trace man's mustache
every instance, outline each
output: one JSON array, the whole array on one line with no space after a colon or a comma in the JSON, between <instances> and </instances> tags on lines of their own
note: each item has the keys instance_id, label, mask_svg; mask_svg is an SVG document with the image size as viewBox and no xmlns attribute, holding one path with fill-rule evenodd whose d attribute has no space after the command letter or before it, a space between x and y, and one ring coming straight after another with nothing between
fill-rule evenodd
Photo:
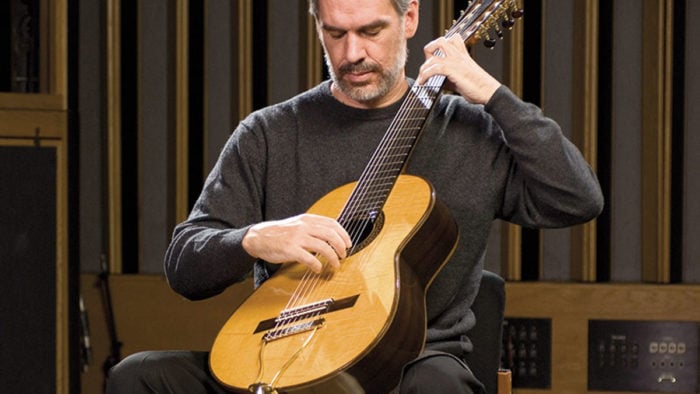
<instances>
[{"instance_id":1,"label":"man's mustache","mask_svg":"<svg viewBox=\"0 0 700 394\"><path fill-rule=\"evenodd\" d=\"M340 74L354 73L373 72L377 72L381 71L379 66L375 64L364 61L356 63L347 63L342 65L339 69Z\"/></svg>"}]
</instances>

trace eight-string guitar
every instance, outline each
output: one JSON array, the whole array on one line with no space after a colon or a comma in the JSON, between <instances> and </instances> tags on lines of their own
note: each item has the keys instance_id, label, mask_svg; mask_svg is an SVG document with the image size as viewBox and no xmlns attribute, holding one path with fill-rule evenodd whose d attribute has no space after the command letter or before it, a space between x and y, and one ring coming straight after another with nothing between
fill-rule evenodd
<instances>
[{"instance_id":1,"label":"eight-string guitar","mask_svg":"<svg viewBox=\"0 0 700 394\"><path fill-rule=\"evenodd\" d=\"M385 394L398 384L402 367L420 354L424 345L426 326L425 293L431 282L454 251L458 236L457 226L447 208L436 199L431 185L421 178L402 174L404 166L441 91L445 77L436 75L421 86L414 84L358 181L334 190L313 205L308 212L336 218L352 237L354 247L338 269L325 268L319 275L296 263L285 264L253 293L232 315L220 331L211 349L210 368L216 379L230 389L242 392L287 392L327 384L332 384ZM484 37L486 46L494 46L489 31L502 35L497 22L508 29L522 13L513 0L472 2L444 36L459 35L469 45Z\"/></svg>"}]
</instances>

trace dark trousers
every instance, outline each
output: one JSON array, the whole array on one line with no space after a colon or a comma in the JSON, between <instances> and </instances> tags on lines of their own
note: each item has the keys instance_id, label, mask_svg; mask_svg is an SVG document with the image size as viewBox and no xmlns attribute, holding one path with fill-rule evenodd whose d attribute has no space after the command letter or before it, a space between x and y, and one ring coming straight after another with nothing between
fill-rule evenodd
<instances>
[{"instance_id":1,"label":"dark trousers","mask_svg":"<svg viewBox=\"0 0 700 394\"><path fill-rule=\"evenodd\" d=\"M172 393L185 393L189 394L206 393L227 393L225 389L218 384L209 372L207 352L185 351L148 351L130 355L111 369L107 383L106 394L157 393L161 394ZM476 379L465 363L451 354L436 352L427 352L421 357L405 366L399 392L403 394L466 393L484 393L483 385ZM310 389L309 393L355 393L363 391L347 387L320 388Z\"/></svg>"}]
</instances>

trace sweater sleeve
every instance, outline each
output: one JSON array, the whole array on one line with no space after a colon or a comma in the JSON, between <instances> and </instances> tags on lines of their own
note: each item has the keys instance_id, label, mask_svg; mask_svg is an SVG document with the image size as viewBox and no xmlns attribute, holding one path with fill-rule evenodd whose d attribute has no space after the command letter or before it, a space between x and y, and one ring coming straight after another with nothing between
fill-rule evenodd
<instances>
[{"instance_id":1,"label":"sweater sleeve","mask_svg":"<svg viewBox=\"0 0 700 394\"><path fill-rule=\"evenodd\" d=\"M509 150L513 158L510 166L503 198L501 217L518 224L531 227L564 227L588 221L600 214L604 204L601 189L595 173L574 144L566 138L556 122L544 116L541 110L536 106L522 101L505 86L501 86L485 107L502 129Z\"/></svg>"},{"instance_id":2,"label":"sweater sleeve","mask_svg":"<svg viewBox=\"0 0 700 394\"><path fill-rule=\"evenodd\" d=\"M264 149L260 142L248 128L242 123L228 140L215 166L207 178L200 195L186 221L176 226L171 242L166 252L164 266L169 285L178 293L190 299L201 299L216 295L232 284L243 279L251 271L256 260L245 251L242 246L243 237L252 223L259 222L262 216L260 202L263 192L260 180L259 163L262 159Z\"/></svg>"}]
</instances>

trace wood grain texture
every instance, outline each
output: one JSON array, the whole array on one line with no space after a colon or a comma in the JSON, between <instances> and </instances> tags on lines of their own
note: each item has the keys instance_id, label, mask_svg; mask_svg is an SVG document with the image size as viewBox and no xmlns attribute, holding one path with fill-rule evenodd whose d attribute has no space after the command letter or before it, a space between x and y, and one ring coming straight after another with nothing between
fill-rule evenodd
<instances>
[{"instance_id":1,"label":"wood grain texture","mask_svg":"<svg viewBox=\"0 0 700 394\"><path fill-rule=\"evenodd\" d=\"M384 225L369 244L345 260L340 269L313 274L300 264L288 263L253 293L223 326L212 348L210 363L213 374L220 382L234 390L245 391L250 384L257 383L260 352L265 332L253 333L260 322L278 316L287 306L293 294L303 294L293 306L304 305L329 298L340 299L360 294L354 306L321 315L326 321L315 332L308 345L303 346L313 331L266 342L263 359L264 372L260 381L285 390L310 386L337 378L347 379L348 375L366 389L387 391L397 384L402 365L419 355L423 345L426 323L424 297L426 287L453 251L457 236L456 225L443 205L436 203L431 186L418 177L401 176L384 206ZM308 212L336 218L355 185L349 184L333 191L314 205ZM297 287L302 283L311 285L298 292ZM275 382L277 371L284 371ZM291 359L292 363L285 369L284 364Z\"/></svg>"},{"instance_id":2,"label":"wood grain texture","mask_svg":"<svg viewBox=\"0 0 700 394\"><path fill-rule=\"evenodd\" d=\"M584 393L599 393L595 391L588 391L587 380L588 356L588 321L597 319L624 320L695 321L700 321L700 286L694 285L607 284L551 283L520 283L508 282L506 288L507 299L506 306L506 317L547 318L552 319L552 371L551 388L547 390L523 389L514 389L516 394L555 393L573 394Z\"/></svg>"}]
</instances>

